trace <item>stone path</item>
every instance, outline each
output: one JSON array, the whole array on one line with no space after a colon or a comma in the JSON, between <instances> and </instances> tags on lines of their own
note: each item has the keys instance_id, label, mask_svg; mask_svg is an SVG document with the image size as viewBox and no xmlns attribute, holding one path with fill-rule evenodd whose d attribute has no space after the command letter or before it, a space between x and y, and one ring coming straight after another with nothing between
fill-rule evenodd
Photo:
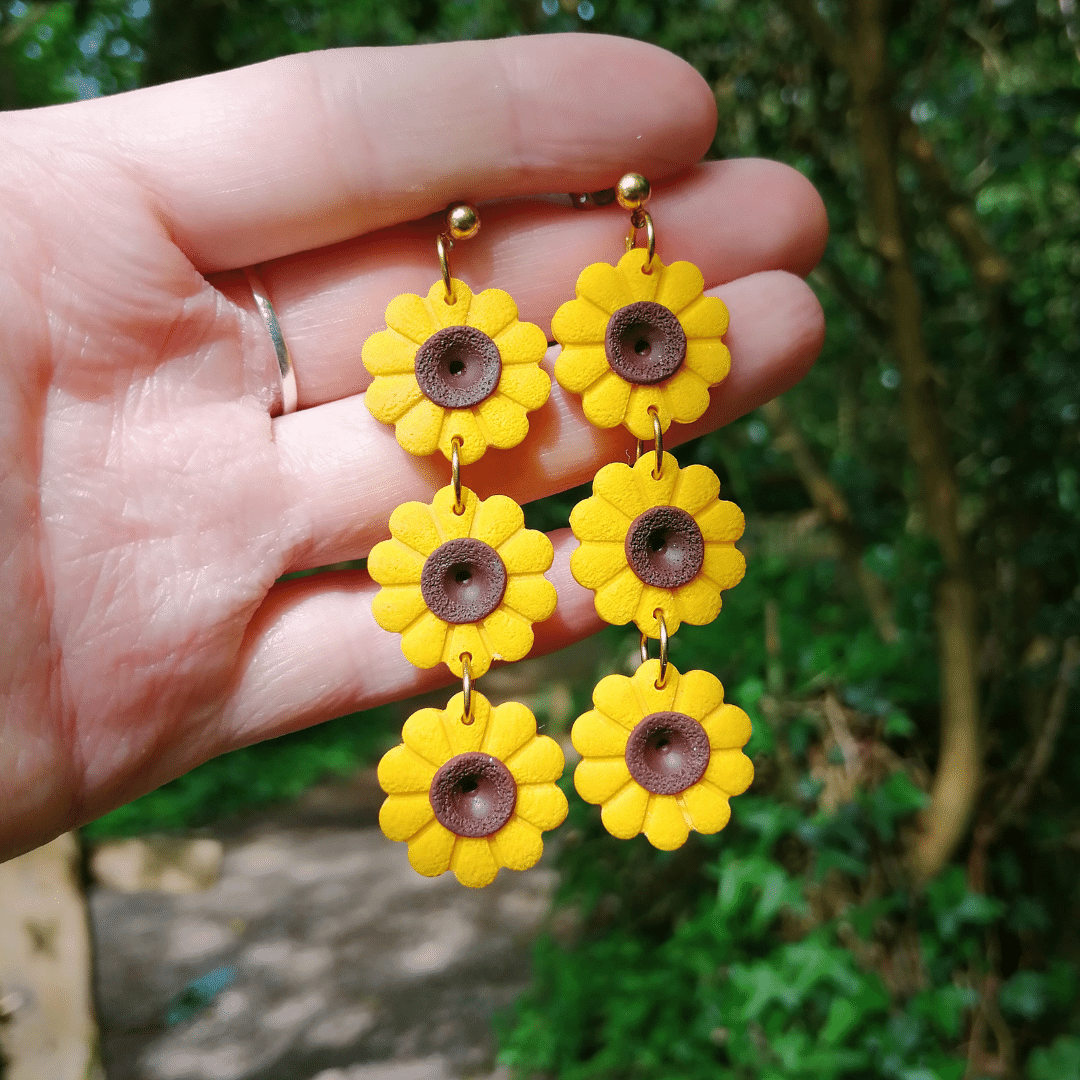
<instances>
[{"instance_id":1,"label":"stone path","mask_svg":"<svg viewBox=\"0 0 1080 1080\"><path fill-rule=\"evenodd\" d=\"M289 823L261 820L218 838L224 847L219 880L206 890L184 894L93 888L90 897L103 1058L109 1080L445 1080L491 1076L494 1069L490 1020L524 985L531 941L545 917L555 874L542 865L525 874L502 872L493 887L467 891L450 875L426 880L408 868L404 845L388 842L373 825L378 792L362 813L350 811L344 824L318 805L318 790L299 811L290 811Z\"/></svg>"}]
</instances>

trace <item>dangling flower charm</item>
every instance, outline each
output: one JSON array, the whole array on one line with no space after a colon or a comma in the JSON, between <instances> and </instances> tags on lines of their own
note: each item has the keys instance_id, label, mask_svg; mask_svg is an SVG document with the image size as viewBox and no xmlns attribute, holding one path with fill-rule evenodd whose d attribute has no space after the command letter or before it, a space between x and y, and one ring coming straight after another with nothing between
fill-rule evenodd
<instances>
[{"instance_id":1,"label":"dangling flower charm","mask_svg":"<svg viewBox=\"0 0 1080 1080\"><path fill-rule=\"evenodd\" d=\"M556 608L556 589L543 575L554 559L551 541L541 532L525 528L522 508L507 496L497 495L481 501L469 488L462 488L463 513L454 513L454 489L449 486L438 491L430 505L412 501L396 507L389 521L392 539L376 544L368 558L368 571L381 588L372 603L373 616L383 629L402 634L401 647L406 658L417 667L430 668L444 661L457 676L463 675L462 654L469 655L471 677L483 676L494 659L519 660L531 650L534 638L531 624L547 619Z\"/></svg>"},{"instance_id":2,"label":"dangling flower charm","mask_svg":"<svg viewBox=\"0 0 1080 1080\"><path fill-rule=\"evenodd\" d=\"M464 886L481 887L490 883L501 867L520 871L533 867L543 852L542 833L561 824L568 810L565 796L555 783L564 769L564 755L555 740L537 733L534 715L522 704L513 701L493 707L481 694L473 692L473 722L463 723L464 695L456 694L444 710L423 709L409 716L402 731L403 743L389 751L379 763L378 780L388 796L380 810L380 825L387 838L408 842L408 861L424 876L436 876L450 869Z\"/></svg>"},{"instance_id":3,"label":"dangling flower charm","mask_svg":"<svg viewBox=\"0 0 1080 1080\"><path fill-rule=\"evenodd\" d=\"M385 312L388 329L373 334L363 343L362 360L375 379L364 396L369 410L378 421L394 425L398 441L409 453L423 457L439 449L449 460L455 438L460 441L460 462L466 465L479 459L489 446L504 449L518 445L529 431L526 413L542 406L550 395L550 377L538 366L547 349L547 336L534 324L519 321L517 307L508 293L493 288L474 295L463 282L452 279L454 303L447 303L442 281L433 285L426 298L406 293L393 299Z\"/></svg>"},{"instance_id":4,"label":"dangling flower charm","mask_svg":"<svg viewBox=\"0 0 1080 1080\"><path fill-rule=\"evenodd\" d=\"M655 453L644 454L633 467L617 462L603 467L594 478L593 496L574 506L569 522L581 546L571 556L571 571L580 585L595 591L595 609L605 621L619 626L633 620L642 632L654 638L660 636L656 610L663 610L670 634L684 621L697 626L713 621L721 609L721 591L737 585L745 573L745 559L734 545L744 531L744 515L734 503L718 500L720 481L708 467L696 463L681 469L673 456L665 453L659 479L654 478Z\"/></svg>"},{"instance_id":5,"label":"dangling flower charm","mask_svg":"<svg viewBox=\"0 0 1080 1080\"><path fill-rule=\"evenodd\" d=\"M741 750L751 735L750 717L738 707L724 703L722 683L708 671L694 670L682 675L669 664L662 688L657 686L661 662L651 659L640 666L634 676L610 675L595 686L592 709L574 723L571 741L583 758L575 770L574 785L585 802L602 805L601 816L606 830L619 839L629 839L643 831L652 846L670 851L684 844L691 829L707 835L724 829L730 817L729 797L743 793L753 780L753 764Z\"/></svg>"},{"instance_id":6,"label":"dangling flower charm","mask_svg":"<svg viewBox=\"0 0 1080 1080\"><path fill-rule=\"evenodd\" d=\"M709 405L709 388L725 379L730 368L730 352L721 340L728 326L728 310L719 298L704 295L704 280L699 269L689 262L677 262L665 267L655 255L648 273L644 271L648 253L643 248L632 248L615 267L603 262L588 266L580 273L576 287L577 299L565 302L552 320L552 333L563 349L555 363L555 377L565 390L581 395L584 415L600 429L622 424L641 440L654 436L650 408L656 410L662 432L674 421L687 424L699 418Z\"/></svg>"}]
</instances>

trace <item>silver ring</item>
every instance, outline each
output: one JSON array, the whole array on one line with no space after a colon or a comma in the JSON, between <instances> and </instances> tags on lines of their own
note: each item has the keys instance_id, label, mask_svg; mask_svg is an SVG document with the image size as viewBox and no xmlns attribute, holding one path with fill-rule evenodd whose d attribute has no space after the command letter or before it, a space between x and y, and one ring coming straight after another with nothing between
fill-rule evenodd
<instances>
[{"instance_id":1,"label":"silver ring","mask_svg":"<svg viewBox=\"0 0 1080 1080\"><path fill-rule=\"evenodd\" d=\"M288 347L284 340L276 313L271 302L264 283L258 273L253 268L245 268L244 272L257 307L262 317L274 347L277 359L281 386L281 415L295 412L298 404L298 393L294 367Z\"/></svg>"}]
</instances>

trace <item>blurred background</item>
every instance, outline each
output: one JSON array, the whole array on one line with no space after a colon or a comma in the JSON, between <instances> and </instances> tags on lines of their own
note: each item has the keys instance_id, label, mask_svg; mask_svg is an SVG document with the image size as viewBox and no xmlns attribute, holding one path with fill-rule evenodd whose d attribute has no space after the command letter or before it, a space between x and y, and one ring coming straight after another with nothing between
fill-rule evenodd
<instances>
[{"instance_id":1,"label":"blurred background","mask_svg":"<svg viewBox=\"0 0 1080 1080\"><path fill-rule=\"evenodd\" d=\"M667 854L607 837L594 810L571 795L571 815L541 867L478 894L409 873L402 848L378 837L372 765L415 703L349 718L225 756L0 871L0 1036L10 1080L108 1075L109 1080L405 1080L499 1075L570 1080L1080 1079L1080 706L1080 576L1080 16L1074 0L85 0L63 2L1 1L0 108L22 108L101 95L321 47L395 44L571 30L644 38L686 57L714 87L721 120L711 156L762 155L790 162L823 193L833 230L823 264L810 279L827 313L828 339L815 371L790 394L678 453L712 467L747 515L748 574L711 627L684 627L671 644L676 666L712 669L754 721L755 780L726 831ZM628 669L638 642L624 627L555 659L527 662L487 678L485 694L525 699L562 741L600 674ZM531 527L563 526L581 490L529 507ZM74 907L49 921L33 901L33 883L55 898L69 888ZM57 966L56 1011L35 972L48 960ZM94 1000L78 989L93 950ZM90 936L79 930L82 896L88 897Z\"/></svg>"}]
</instances>

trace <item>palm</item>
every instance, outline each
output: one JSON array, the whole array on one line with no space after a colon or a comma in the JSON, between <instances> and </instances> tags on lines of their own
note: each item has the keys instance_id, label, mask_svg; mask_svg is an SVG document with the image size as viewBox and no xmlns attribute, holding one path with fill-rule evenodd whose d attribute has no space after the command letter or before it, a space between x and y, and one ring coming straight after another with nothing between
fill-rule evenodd
<instances>
[{"instance_id":1,"label":"palm","mask_svg":"<svg viewBox=\"0 0 1080 1080\"><path fill-rule=\"evenodd\" d=\"M362 409L358 342L376 328L389 295L431 284L430 237L396 224L450 201L435 182L429 205L385 191L364 222L334 222L334 203L355 203L350 186L332 177L321 192L316 168L304 197L324 207L319 219L257 192L242 213L182 203L188 187L129 144L146 126L136 96L46 113L42 129L16 116L8 140L18 151L1 172L0 233L14 238L0 269L0 468L2 475L0 795L6 808L0 853L18 851L171 778L222 750L417 689L440 676L413 671L369 619L370 584L361 572L274 584L284 572L366 554L396 503L446 482L438 464L410 460ZM784 273L744 278L751 270L808 270L820 249L823 221L804 184L774 169L771 183L810 209L801 226L779 224L767 254L717 256L688 207L681 240L677 190L668 199L672 252L702 263L710 286L730 279L733 335L742 303L744 355L759 354L701 426L715 426L793 381L813 356L821 326L805 287ZM583 261L572 247L600 243L589 259L613 253L625 222L611 215L576 216L548 205L518 204L486 214L489 260L462 251L463 277L509 289L527 318L546 326ZM642 115L604 121L625 130L598 164L587 118L554 164L508 176L485 175L483 148L457 147L457 163L434 156L430 167L476 196L601 187L631 162L656 175L690 164L708 142L707 106L687 115L683 93L680 119L660 109L641 148ZM580 481L611 456L620 436L595 434L557 391L508 471L504 462L481 461L465 479L479 490L505 490L522 500ZM296 360L304 410L272 422L273 354L232 265L271 260L268 279ZM596 625L589 596L574 586L566 568L569 545L556 537L560 608L540 647L564 645ZM701 96L701 88L678 61L649 54L656 77ZM228 75L255 103L265 92L268 67ZM644 47L598 39L591 46L600 68ZM94 131L79 136L89 115L126 151L89 153ZM733 180L717 172L693 179L685 199L699 200ZM151 93L183 104L195 93L180 85ZM524 267L504 257L527 243L537 262ZM55 141L69 151L58 169L42 149ZM768 311L774 324L755 338L749 323ZM269 176L286 151L251 164ZM523 102L520 111L544 116L543 102ZM459 46L505 52L526 46ZM454 71L453 46L439 60ZM205 100L215 83L196 84Z\"/></svg>"}]
</instances>

